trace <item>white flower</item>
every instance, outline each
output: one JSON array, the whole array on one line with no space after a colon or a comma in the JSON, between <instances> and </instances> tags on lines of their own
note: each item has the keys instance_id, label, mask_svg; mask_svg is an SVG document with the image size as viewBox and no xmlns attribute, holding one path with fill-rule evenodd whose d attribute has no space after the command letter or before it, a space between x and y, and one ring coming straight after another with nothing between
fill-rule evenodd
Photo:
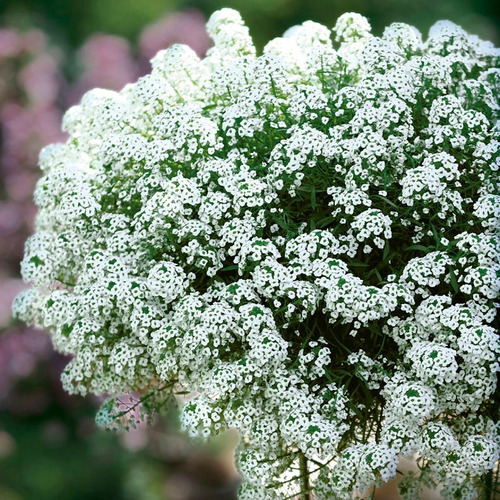
<instances>
[{"instance_id":1,"label":"white flower","mask_svg":"<svg viewBox=\"0 0 500 500\"><path fill-rule=\"evenodd\" d=\"M117 92L94 89L65 114L63 126L71 135L66 143L45 148L40 155L41 178L34 193L39 212L34 235L28 240L20 272L34 286L18 296L13 307L19 319L49 330L56 350L73 356L61 377L68 392L118 395L133 391L141 393L145 411L159 410L180 389L194 396L182 406L181 423L190 435L206 438L235 427L241 437L235 460L243 477L239 498L272 500L299 494L305 475L317 499L347 499L394 478L399 455L420 454L420 475L409 474L400 484L403 498L417 499L423 485L441 484L444 498L474 498L477 482L498 460L498 424L492 420L500 351L498 332L493 327L500 288L498 165L497 49L449 22L436 23L425 42L415 28L396 22L376 38L366 18L352 12L340 16L333 31L309 20L268 43L260 56L238 12L224 8L213 14L206 27L215 44L201 60L186 46L176 45L154 56L151 73ZM121 411L110 399L98 414L99 423L114 426Z\"/></svg>"}]
</instances>

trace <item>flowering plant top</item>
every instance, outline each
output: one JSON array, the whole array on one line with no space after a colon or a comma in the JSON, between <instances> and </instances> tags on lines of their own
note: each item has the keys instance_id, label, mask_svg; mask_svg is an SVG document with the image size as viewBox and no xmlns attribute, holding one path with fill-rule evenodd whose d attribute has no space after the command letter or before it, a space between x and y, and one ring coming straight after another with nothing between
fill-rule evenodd
<instances>
[{"instance_id":1,"label":"flowering plant top","mask_svg":"<svg viewBox=\"0 0 500 500\"><path fill-rule=\"evenodd\" d=\"M118 93L94 89L64 115L64 128L71 134L67 143L49 146L39 155L43 175L34 194L39 209L36 232L27 242L21 273L34 286L16 298L15 314L50 331L57 350L74 355L62 378L69 392L117 395L134 390L141 394L143 412L155 412L179 389L199 394L184 405L181 422L192 435L210 436L232 426L242 436L235 460L244 479L239 497L260 500L312 496L319 499L347 498L394 478L399 456L419 453L419 474L410 474L399 484L403 498L417 499L421 486L443 484L443 498L474 498L481 478L498 460L499 428L494 411L499 342L493 323L499 287L498 103L498 50L447 21L434 24L425 43L416 28L396 22L379 37L371 35L368 20L357 14L341 15L332 31L310 20L268 43L259 56L238 13L226 8L212 15L207 28L215 44L202 61L186 46L177 45L154 56L152 72ZM111 398L97 416L102 424L113 423L121 413Z\"/></svg>"}]
</instances>

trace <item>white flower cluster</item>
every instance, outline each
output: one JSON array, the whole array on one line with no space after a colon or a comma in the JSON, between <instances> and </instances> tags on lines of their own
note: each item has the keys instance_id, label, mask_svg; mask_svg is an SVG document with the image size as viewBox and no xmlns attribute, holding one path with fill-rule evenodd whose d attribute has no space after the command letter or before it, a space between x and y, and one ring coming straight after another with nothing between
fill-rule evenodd
<instances>
[{"instance_id":1,"label":"white flower cluster","mask_svg":"<svg viewBox=\"0 0 500 500\"><path fill-rule=\"evenodd\" d=\"M500 286L497 95L500 78L497 49L449 22L434 24L426 42L415 28L396 22L379 37L371 36L368 20L357 14L343 14L332 31L312 21L295 27L257 53L238 13L227 8L213 14L207 26L215 45L201 61L189 48L177 45L154 56L151 73L118 93L95 89L65 115L64 128L71 134L67 143L47 147L39 156L43 175L34 194L39 209L35 235L28 240L21 274L34 286L15 299L16 316L50 331L57 350L74 355L63 374L63 384L70 393L141 394L148 412L179 389L197 394L183 406L182 423L192 436L210 436L231 427L240 430L241 440L236 459L244 480L239 497L253 500L289 498L311 488L319 500L348 499L395 477L399 455L419 454L420 471L401 482L401 495L414 500L422 486L442 485L444 498L473 498L482 478L499 458L499 428L494 411L500 348L494 321ZM108 402L98 416L105 423L118 413Z\"/></svg>"}]
</instances>

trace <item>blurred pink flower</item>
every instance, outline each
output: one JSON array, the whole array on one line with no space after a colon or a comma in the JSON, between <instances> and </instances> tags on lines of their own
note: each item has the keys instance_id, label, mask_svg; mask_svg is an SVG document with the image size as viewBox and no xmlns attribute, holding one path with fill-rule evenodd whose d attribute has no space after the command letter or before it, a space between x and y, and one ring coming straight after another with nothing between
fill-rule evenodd
<instances>
[{"instance_id":1,"label":"blurred pink flower","mask_svg":"<svg viewBox=\"0 0 500 500\"><path fill-rule=\"evenodd\" d=\"M44 33L36 29L23 33L14 30L0 29L0 237L2 241L0 248L0 274L17 274L25 240L32 230L35 208L33 204L33 190L38 177L37 160L40 149L48 143L60 141L65 137L61 130L62 109L60 99L65 85L60 67L61 57L59 52L48 46Z\"/></svg>"},{"instance_id":2,"label":"blurred pink flower","mask_svg":"<svg viewBox=\"0 0 500 500\"><path fill-rule=\"evenodd\" d=\"M204 55L211 44L211 42L205 27L206 20L202 13L195 9L191 9L183 12L177 12L166 16L147 27L142 33L139 40L139 50L143 58L150 60L159 50L164 49L176 43L180 43L188 45L200 56Z\"/></svg>"},{"instance_id":3,"label":"blurred pink flower","mask_svg":"<svg viewBox=\"0 0 500 500\"><path fill-rule=\"evenodd\" d=\"M22 37L18 35L18 33L10 29L2 28L0 31L0 63L2 59L15 57L22 49Z\"/></svg>"},{"instance_id":4,"label":"blurred pink flower","mask_svg":"<svg viewBox=\"0 0 500 500\"><path fill-rule=\"evenodd\" d=\"M83 73L70 92L69 99L70 103L78 102L85 92L96 87L114 90L119 90L126 84L135 80L139 75L136 63L132 57L131 48L129 42L121 37L102 34L96 34L91 36L79 51L80 63L83 69Z\"/></svg>"},{"instance_id":5,"label":"blurred pink flower","mask_svg":"<svg viewBox=\"0 0 500 500\"><path fill-rule=\"evenodd\" d=\"M53 54L42 53L36 58L24 67L20 72L17 79L26 96L28 101L31 106L50 106L56 103L59 95L60 89L62 85L62 78L59 67L59 62Z\"/></svg>"},{"instance_id":6,"label":"blurred pink flower","mask_svg":"<svg viewBox=\"0 0 500 500\"><path fill-rule=\"evenodd\" d=\"M20 329L13 329L0 335L0 408L4 405L4 401L10 394L15 383L20 379L25 378L33 372L37 364L43 359L48 359L53 353L50 338L43 332L32 329L24 328Z\"/></svg>"},{"instance_id":7,"label":"blurred pink flower","mask_svg":"<svg viewBox=\"0 0 500 500\"><path fill-rule=\"evenodd\" d=\"M33 185L27 186L19 192L15 185L8 182L9 177L15 177L20 173L16 170L29 169L34 176L38 177L37 170L37 159L41 148L49 143L64 140L64 135L61 129L62 112L55 106L41 107L25 107L20 104L9 102L3 108L0 114L0 125L2 129L2 155L0 159L0 165L3 181L12 186L13 190L9 189L9 197L17 201L32 197Z\"/></svg>"},{"instance_id":8,"label":"blurred pink flower","mask_svg":"<svg viewBox=\"0 0 500 500\"><path fill-rule=\"evenodd\" d=\"M28 53L37 54L47 50L47 37L41 30L37 29L31 29L22 35L22 49Z\"/></svg>"}]
</instances>

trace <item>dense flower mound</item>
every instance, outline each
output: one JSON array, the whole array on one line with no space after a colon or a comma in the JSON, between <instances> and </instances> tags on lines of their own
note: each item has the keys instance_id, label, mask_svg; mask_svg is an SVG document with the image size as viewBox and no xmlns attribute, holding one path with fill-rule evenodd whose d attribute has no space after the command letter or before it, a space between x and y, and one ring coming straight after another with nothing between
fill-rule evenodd
<instances>
[{"instance_id":1,"label":"dense flower mound","mask_svg":"<svg viewBox=\"0 0 500 500\"><path fill-rule=\"evenodd\" d=\"M495 413L499 342L493 323L499 292L498 104L498 50L447 21L434 24L426 42L415 28L396 22L379 37L372 36L366 19L356 14L343 14L332 31L309 20L268 43L259 56L238 13L226 8L212 15L207 28L215 44L202 61L188 47L177 45L154 56L152 73L119 92L93 90L65 114L64 127L71 135L66 144L52 145L42 151L39 164L44 174L34 193L39 210L36 234L28 240L21 273L34 286L15 300L16 315L50 331L57 350L75 355L62 377L68 392L116 395L134 391L141 394L145 410L152 412L180 390L196 394L183 407L181 421L190 434L209 437L231 427L242 436L235 460L244 478L239 497L254 500L291 498L346 499L395 478L399 456L418 456L419 473L410 473L399 485L403 498L416 499L422 486L443 485L443 498L475 498L477 488L498 459L500 427ZM119 412L110 399L98 416L101 423L111 423Z\"/></svg>"}]
</instances>

